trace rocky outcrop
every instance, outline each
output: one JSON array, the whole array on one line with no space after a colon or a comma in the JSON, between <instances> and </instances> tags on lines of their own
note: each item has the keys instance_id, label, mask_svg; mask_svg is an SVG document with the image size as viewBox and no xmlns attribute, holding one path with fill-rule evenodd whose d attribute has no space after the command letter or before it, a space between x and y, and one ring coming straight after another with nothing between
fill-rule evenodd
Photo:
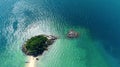
<instances>
[{"instance_id":1,"label":"rocky outcrop","mask_svg":"<svg viewBox=\"0 0 120 67\"><path fill-rule=\"evenodd\" d=\"M74 31L75 30L70 30L67 35L68 38L77 38L79 36L78 32Z\"/></svg>"}]
</instances>

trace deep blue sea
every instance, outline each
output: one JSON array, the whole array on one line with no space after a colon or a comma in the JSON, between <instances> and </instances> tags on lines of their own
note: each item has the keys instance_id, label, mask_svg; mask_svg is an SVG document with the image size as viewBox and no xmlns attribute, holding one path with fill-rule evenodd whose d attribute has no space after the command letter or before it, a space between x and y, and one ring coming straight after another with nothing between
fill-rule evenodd
<instances>
[{"instance_id":1,"label":"deep blue sea","mask_svg":"<svg viewBox=\"0 0 120 67\"><path fill-rule=\"evenodd\" d=\"M25 62L27 57L22 53L21 48L22 44L28 39L33 36L41 34L50 34L59 36L60 38L50 49L48 52L45 52L40 60L37 64L37 67L120 67L120 0L0 0L0 67L23 67L25 66ZM73 29L77 31L81 34L79 38L72 40L65 38L65 34L71 29Z\"/></svg>"}]
</instances>

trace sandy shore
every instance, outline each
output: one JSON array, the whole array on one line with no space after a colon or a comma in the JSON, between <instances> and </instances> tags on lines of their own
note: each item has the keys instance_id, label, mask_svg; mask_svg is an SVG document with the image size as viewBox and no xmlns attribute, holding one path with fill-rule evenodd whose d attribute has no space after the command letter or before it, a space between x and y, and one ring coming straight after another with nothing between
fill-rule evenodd
<instances>
[{"instance_id":1,"label":"sandy shore","mask_svg":"<svg viewBox=\"0 0 120 67\"><path fill-rule=\"evenodd\" d=\"M28 61L26 61L26 66L24 67L36 67L36 61L37 61L35 57L29 56L28 59Z\"/></svg>"}]
</instances>

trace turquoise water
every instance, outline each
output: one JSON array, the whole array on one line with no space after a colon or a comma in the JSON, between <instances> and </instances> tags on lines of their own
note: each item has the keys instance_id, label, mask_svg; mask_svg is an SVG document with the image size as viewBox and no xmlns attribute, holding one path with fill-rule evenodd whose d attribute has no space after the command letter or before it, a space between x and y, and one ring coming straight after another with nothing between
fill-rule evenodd
<instances>
[{"instance_id":1,"label":"turquoise water","mask_svg":"<svg viewBox=\"0 0 120 67\"><path fill-rule=\"evenodd\" d=\"M64 66L67 67L100 67L104 66L105 67L109 67L109 66L106 61L106 60L102 54L98 46L97 47L98 43L100 46L100 44L101 43L92 41L91 37L89 35L88 29L87 31L86 29L74 26L68 25L63 24L63 25L59 25L57 26L59 30L60 39L57 40L49 49L49 51L44 53L44 55L43 55L38 63L38 67L64 67ZM73 29L79 32L80 34L80 38L74 39L69 39L65 36L67 32L69 29ZM62 26L62 28L60 27Z\"/></svg>"},{"instance_id":2,"label":"turquoise water","mask_svg":"<svg viewBox=\"0 0 120 67\"><path fill-rule=\"evenodd\" d=\"M53 45L49 47L49 50L44 53L40 58L40 59L37 63L37 67L120 67L120 51L119 53L120 38L119 36L120 32L119 28L120 22L119 24L120 18L120 8L119 1L115 0L109 0L111 1L105 0L90 0L92 1L86 0L75 0L77 1L71 0L62 0L64 1L58 0L7 0L0 0L0 67L24 67L25 65L25 61L27 61L27 57L22 53L21 48L22 44L28 39L36 35L43 34L51 35L55 35L59 37L59 38ZM73 39L68 39L66 36L67 32L72 29L76 30L75 31L79 32L80 36L79 38Z\"/></svg>"}]
</instances>

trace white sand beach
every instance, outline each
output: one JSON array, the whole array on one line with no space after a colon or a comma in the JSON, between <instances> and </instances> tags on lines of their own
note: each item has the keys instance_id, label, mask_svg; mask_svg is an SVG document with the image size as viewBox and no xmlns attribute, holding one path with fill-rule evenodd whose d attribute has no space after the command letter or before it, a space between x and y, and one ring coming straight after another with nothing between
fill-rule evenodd
<instances>
[{"instance_id":1,"label":"white sand beach","mask_svg":"<svg viewBox=\"0 0 120 67\"><path fill-rule=\"evenodd\" d=\"M36 67L36 61L37 61L35 57L29 56L28 59L27 63L26 61L26 66L24 67Z\"/></svg>"}]
</instances>

